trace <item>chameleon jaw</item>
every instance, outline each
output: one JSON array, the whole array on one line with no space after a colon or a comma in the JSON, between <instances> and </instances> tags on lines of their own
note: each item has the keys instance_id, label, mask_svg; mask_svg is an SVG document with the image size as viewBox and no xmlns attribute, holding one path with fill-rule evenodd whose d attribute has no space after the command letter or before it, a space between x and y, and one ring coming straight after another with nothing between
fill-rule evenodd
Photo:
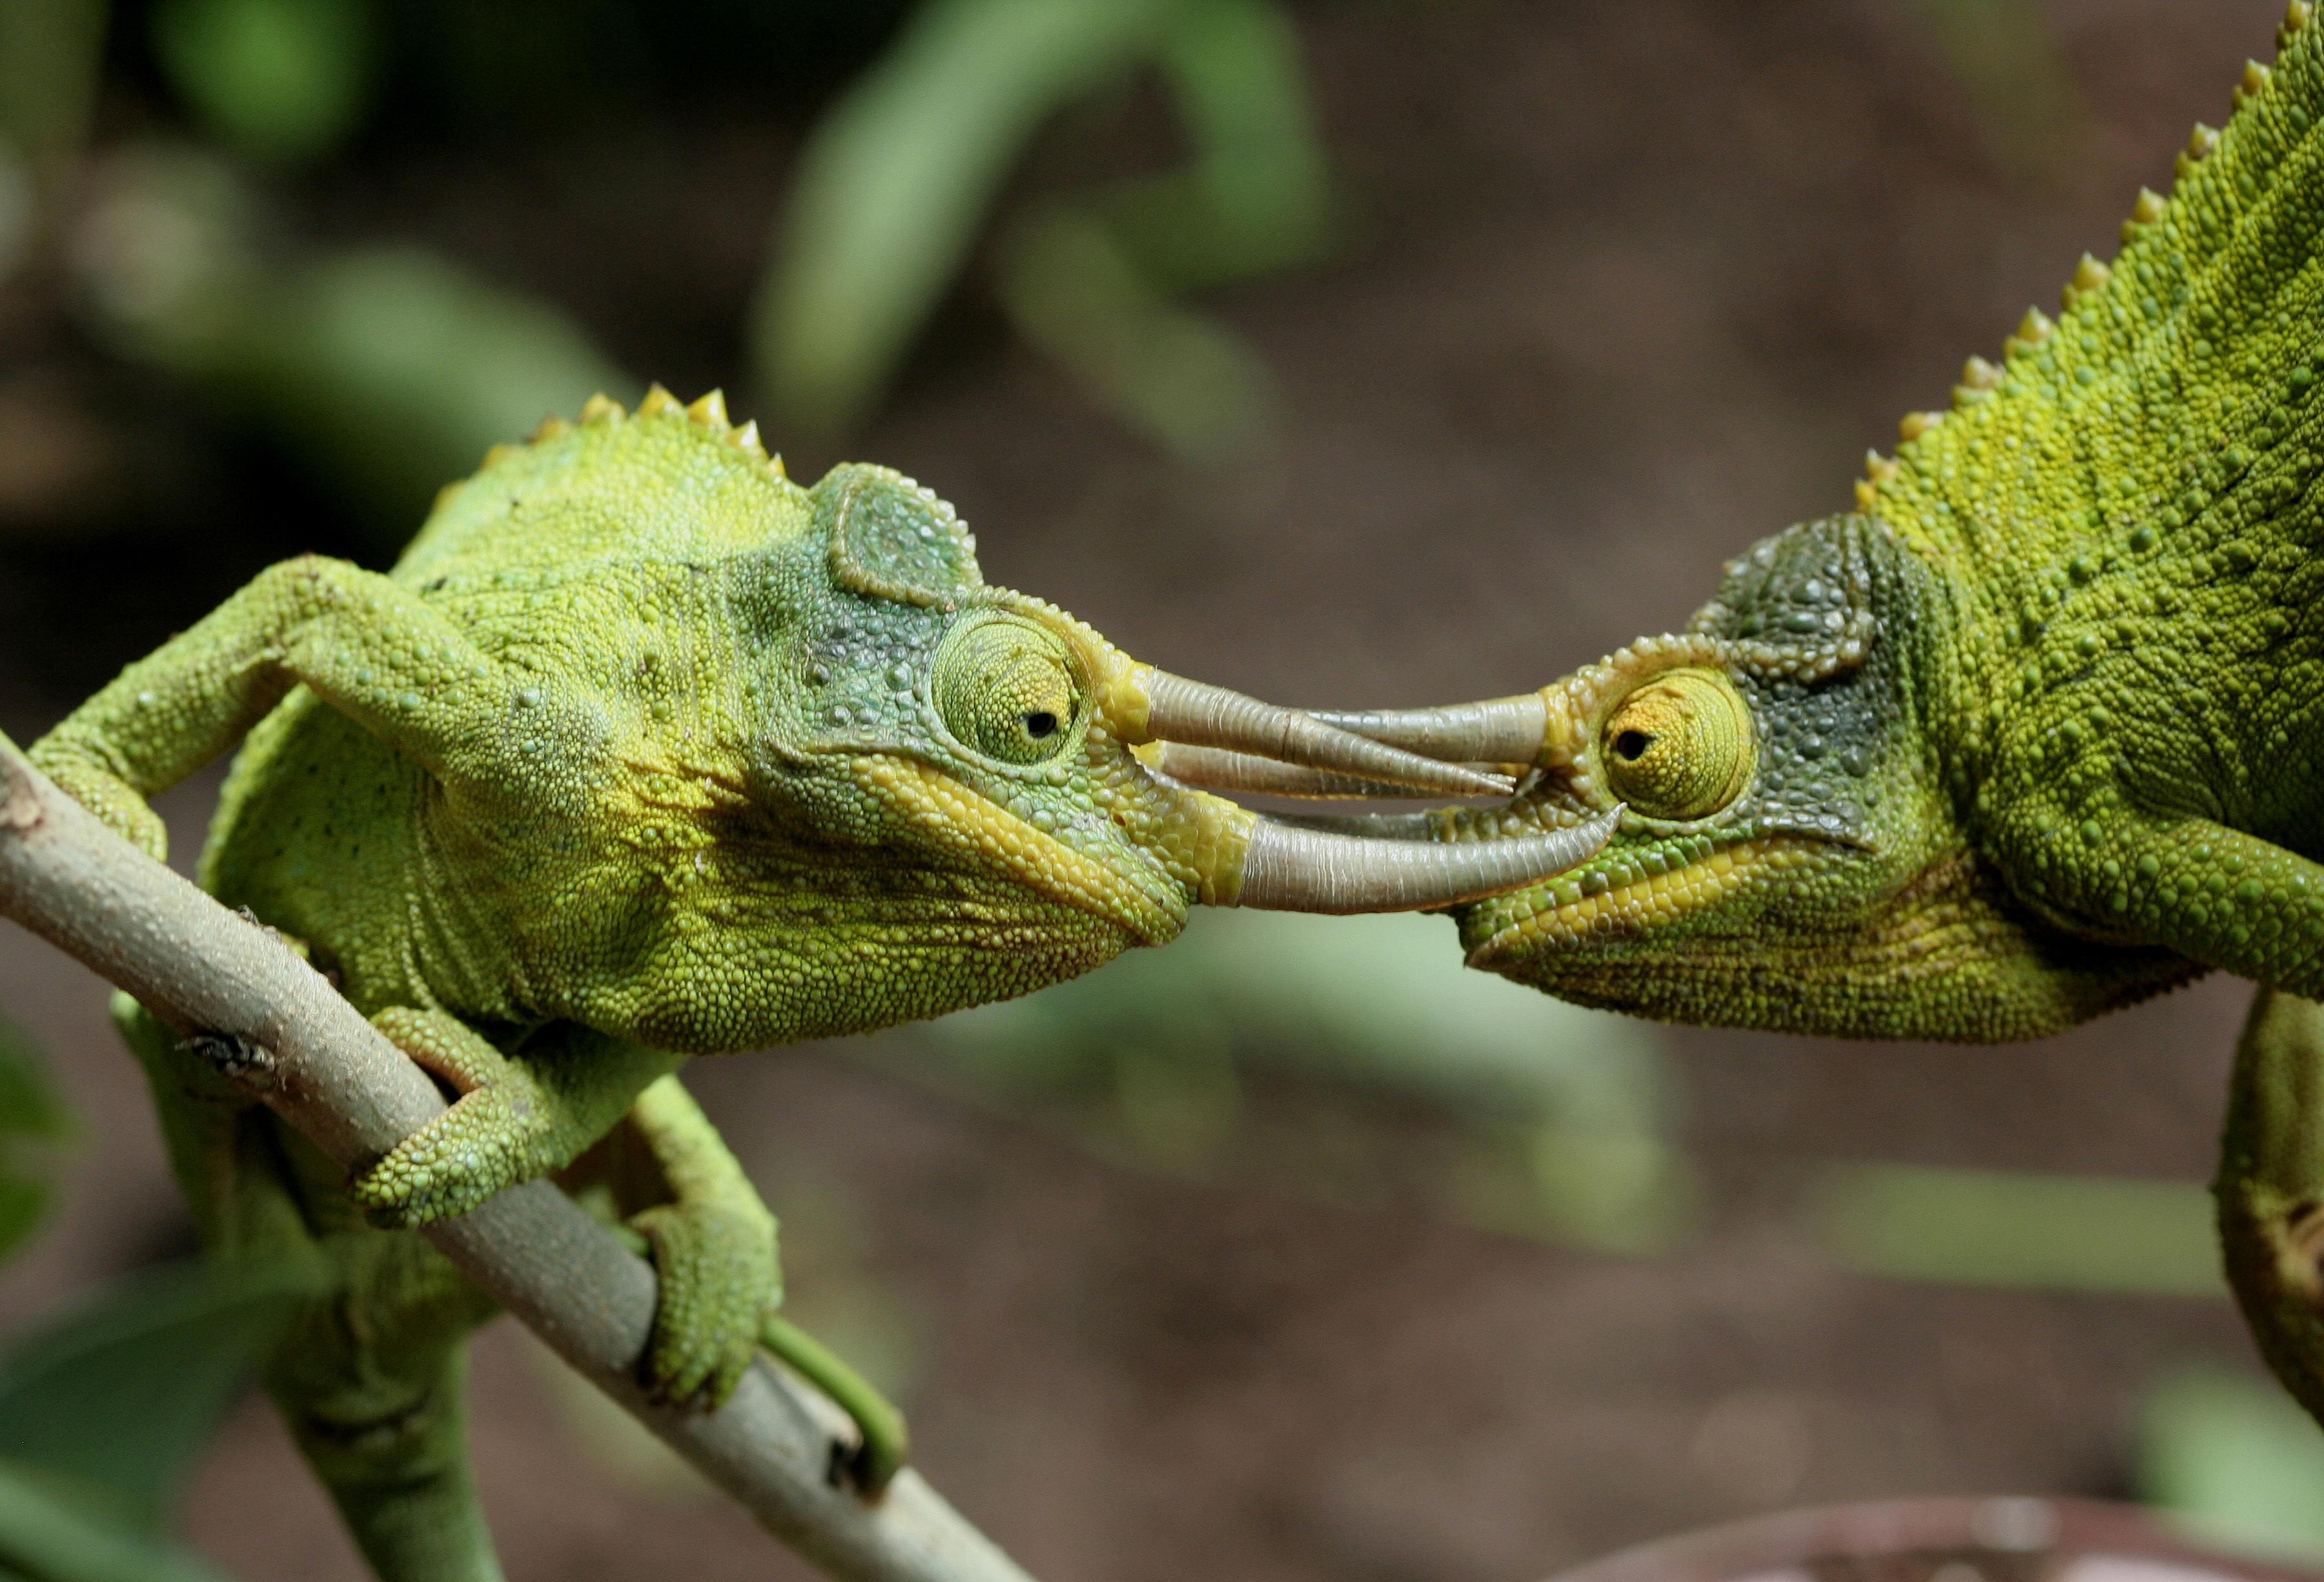
<instances>
[{"instance_id":1,"label":"chameleon jaw","mask_svg":"<svg viewBox=\"0 0 2324 1582\"><path fill-rule=\"evenodd\" d=\"M1618 874L1594 867L1582 874L1576 893L1562 895L1549 889L1530 914L1506 921L1469 948L1467 965L1491 972L1598 941L1638 936L1707 912L1737 891L1772 874L1812 860L1816 843L1799 837L1778 836L1715 843L1709 851L1658 873L1624 866Z\"/></svg>"}]
</instances>

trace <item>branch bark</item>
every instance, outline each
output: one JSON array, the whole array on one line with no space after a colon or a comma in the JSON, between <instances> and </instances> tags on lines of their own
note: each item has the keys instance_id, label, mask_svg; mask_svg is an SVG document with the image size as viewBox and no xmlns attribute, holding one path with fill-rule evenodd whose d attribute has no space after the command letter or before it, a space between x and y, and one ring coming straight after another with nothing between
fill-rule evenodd
<instances>
[{"instance_id":1,"label":"branch bark","mask_svg":"<svg viewBox=\"0 0 2324 1582\"><path fill-rule=\"evenodd\" d=\"M343 1165L360 1170L444 1109L435 1085L268 930L234 912L114 833L40 774L0 735L0 911L173 1021L206 1032L235 1035L260 1051L243 1075L253 1093ZM831 1484L835 1444L851 1427L834 1405L762 1357L716 1414L685 1413L650 1403L637 1380L657 1299L653 1272L548 1182L537 1180L503 1192L470 1215L426 1227L431 1243L575 1368L747 1509L776 1536L842 1582L1030 1582L1029 1577L908 1467L874 1503Z\"/></svg>"}]
</instances>

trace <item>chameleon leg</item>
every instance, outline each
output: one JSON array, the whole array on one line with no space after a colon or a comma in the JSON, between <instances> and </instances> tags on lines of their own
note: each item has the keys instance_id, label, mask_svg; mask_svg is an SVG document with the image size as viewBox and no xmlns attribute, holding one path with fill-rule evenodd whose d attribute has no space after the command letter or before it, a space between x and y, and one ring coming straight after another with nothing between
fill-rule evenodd
<instances>
[{"instance_id":1,"label":"chameleon leg","mask_svg":"<svg viewBox=\"0 0 2324 1582\"><path fill-rule=\"evenodd\" d=\"M349 1185L349 1194L382 1226L412 1226L470 1211L504 1187L549 1173L571 1162L619 1120L642 1088L679 1064L681 1058L569 1024L555 1024L514 1056L504 1055L466 1024L445 1013L390 1006L374 1017L375 1026L416 1062L451 1083L461 1095L445 1114L429 1122Z\"/></svg>"},{"instance_id":2,"label":"chameleon leg","mask_svg":"<svg viewBox=\"0 0 2324 1582\"><path fill-rule=\"evenodd\" d=\"M2229 1281L2263 1355L2287 1389L2324 1424L2324 1004L2264 985L2259 990L2240 1042L2215 1192Z\"/></svg>"},{"instance_id":3,"label":"chameleon leg","mask_svg":"<svg viewBox=\"0 0 2324 1582\"><path fill-rule=\"evenodd\" d=\"M747 1368L760 1331L782 1300L776 1222L707 1118L672 1074L650 1084L631 1109L630 1118L667 1185L671 1200L632 1214L626 1223L648 1238L661 1286L647 1366L648 1374L666 1398L716 1407L726 1400Z\"/></svg>"},{"instance_id":4,"label":"chameleon leg","mask_svg":"<svg viewBox=\"0 0 2324 1582\"><path fill-rule=\"evenodd\" d=\"M674 1075L648 1086L622 1124L558 1180L584 1202L641 1236L656 1263L662 1291L645 1371L666 1397L716 1407L732 1391L757 1346L761 1345L840 1404L856 1424L862 1440L849 1470L857 1486L876 1494L905 1460L908 1440L902 1415L835 1354L776 1314L782 1295L774 1220L720 1136Z\"/></svg>"},{"instance_id":5,"label":"chameleon leg","mask_svg":"<svg viewBox=\"0 0 2324 1582\"><path fill-rule=\"evenodd\" d=\"M152 1085L172 1164L212 1257L314 1259L322 1290L298 1311L264 1366L264 1383L300 1449L325 1484L364 1552L384 1582L497 1582L501 1575L466 1461L461 1391L466 1333L493 1314L493 1304L415 1234L369 1229L341 1193L338 1168L198 1058L180 1051L176 1034L127 995L115 995L114 1017Z\"/></svg>"},{"instance_id":6,"label":"chameleon leg","mask_svg":"<svg viewBox=\"0 0 2324 1582\"><path fill-rule=\"evenodd\" d=\"M228 749L300 682L432 773L456 798L518 803L530 816L586 802L585 776L605 726L594 714L484 653L460 625L410 588L342 561L309 555L268 568L194 626L124 671L29 749L30 759L69 794L153 856L164 855L165 831L144 800ZM556 754L527 753L551 739L570 749Z\"/></svg>"}]
</instances>

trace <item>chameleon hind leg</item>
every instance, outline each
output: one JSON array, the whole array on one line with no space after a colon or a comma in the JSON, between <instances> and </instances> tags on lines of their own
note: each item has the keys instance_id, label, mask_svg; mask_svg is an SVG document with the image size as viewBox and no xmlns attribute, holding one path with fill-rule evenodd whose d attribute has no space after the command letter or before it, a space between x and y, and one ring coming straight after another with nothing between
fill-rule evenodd
<instances>
[{"instance_id":1,"label":"chameleon hind leg","mask_svg":"<svg viewBox=\"0 0 2324 1582\"><path fill-rule=\"evenodd\" d=\"M311 1260L319 1291L297 1311L263 1366L264 1383L300 1448L322 1480L367 1560L384 1582L498 1582L502 1576L467 1466L462 1430L466 1335L494 1312L491 1301L414 1233L374 1230L345 1196L337 1167L196 1056L180 1050L177 1034L127 995L115 995L114 1017L151 1083L172 1167L213 1258Z\"/></svg>"},{"instance_id":2,"label":"chameleon hind leg","mask_svg":"<svg viewBox=\"0 0 2324 1582\"><path fill-rule=\"evenodd\" d=\"M2264 1359L2287 1388L2319 1423L2324 1423L2324 1004L2264 985L2258 992L2239 1043L2215 1195L2229 1281Z\"/></svg>"},{"instance_id":3,"label":"chameleon hind leg","mask_svg":"<svg viewBox=\"0 0 2324 1582\"><path fill-rule=\"evenodd\" d=\"M782 1295L775 1223L724 1140L673 1074L646 1087L620 1125L558 1180L600 1217L636 1236L657 1266L662 1293L646 1365L647 1376L662 1397L715 1408L732 1392L757 1346L763 1346L825 1393L855 1421L860 1441L844 1468L857 1487L875 1495L902 1466L908 1447L902 1415L835 1354L777 1314Z\"/></svg>"}]
</instances>

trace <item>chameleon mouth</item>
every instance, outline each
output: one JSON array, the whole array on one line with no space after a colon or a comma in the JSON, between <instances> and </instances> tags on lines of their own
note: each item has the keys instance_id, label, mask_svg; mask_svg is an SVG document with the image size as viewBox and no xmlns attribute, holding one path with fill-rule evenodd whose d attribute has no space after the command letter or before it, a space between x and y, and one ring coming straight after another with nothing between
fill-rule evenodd
<instances>
[{"instance_id":1,"label":"chameleon mouth","mask_svg":"<svg viewBox=\"0 0 2324 1582\"><path fill-rule=\"evenodd\" d=\"M1816 842L1779 836L1708 844L1710 850L1655 872L1642 860L1619 859L1591 867L1514 902L1533 908L1523 916L1507 917L1516 908L1506 903L1495 910L1508 919L1470 949L1467 965L1491 971L1510 960L1533 960L1545 954L1643 934L1705 913L1738 890L1817 858Z\"/></svg>"},{"instance_id":2,"label":"chameleon mouth","mask_svg":"<svg viewBox=\"0 0 2324 1582\"><path fill-rule=\"evenodd\" d=\"M942 832L945 840L998 867L1031 892L1109 921L1148 946L1166 943L1181 932L1185 919L1184 896L1166 882L1145 884L1047 834L950 775L911 759L881 754L859 759L854 771L882 800L905 811L917 828Z\"/></svg>"}]
</instances>

